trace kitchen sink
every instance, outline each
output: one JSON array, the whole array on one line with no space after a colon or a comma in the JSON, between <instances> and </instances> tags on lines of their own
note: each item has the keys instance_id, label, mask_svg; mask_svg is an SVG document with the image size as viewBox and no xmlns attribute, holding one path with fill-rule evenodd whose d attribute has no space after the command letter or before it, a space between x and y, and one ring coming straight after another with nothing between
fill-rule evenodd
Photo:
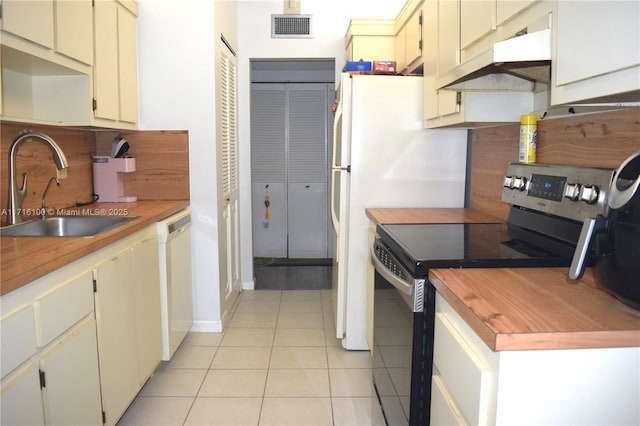
<instances>
[{"instance_id":1,"label":"kitchen sink","mask_svg":"<svg viewBox=\"0 0 640 426\"><path fill-rule=\"evenodd\" d=\"M139 217L135 216L71 216L69 217L53 217L21 223L0 228L0 236L10 236L14 237L18 236L41 237L91 237L126 223Z\"/></svg>"}]
</instances>

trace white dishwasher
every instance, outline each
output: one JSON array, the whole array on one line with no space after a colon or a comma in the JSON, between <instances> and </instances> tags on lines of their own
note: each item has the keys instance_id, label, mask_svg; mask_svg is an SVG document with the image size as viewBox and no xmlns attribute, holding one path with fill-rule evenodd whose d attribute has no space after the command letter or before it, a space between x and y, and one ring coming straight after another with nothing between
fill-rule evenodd
<instances>
[{"instance_id":1,"label":"white dishwasher","mask_svg":"<svg viewBox=\"0 0 640 426\"><path fill-rule=\"evenodd\" d=\"M190 210L186 209L157 223L159 250L161 310L163 353L162 360L169 361L182 341L191 328L193 323L192 281L191 258L191 242L190 229L192 224Z\"/></svg>"}]
</instances>

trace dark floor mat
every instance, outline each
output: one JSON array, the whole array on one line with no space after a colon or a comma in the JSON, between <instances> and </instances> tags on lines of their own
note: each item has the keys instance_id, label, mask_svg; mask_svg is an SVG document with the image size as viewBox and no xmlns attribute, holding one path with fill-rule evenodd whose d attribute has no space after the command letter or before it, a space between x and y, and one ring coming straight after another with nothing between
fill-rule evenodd
<instances>
[{"instance_id":1,"label":"dark floor mat","mask_svg":"<svg viewBox=\"0 0 640 426\"><path fill-rule=\"evenodd\" d=\"M330 289L332 277L332 266L275 266L271 265L267 266L254 263L255 289L281 289L285 290L304 289Z\"/></svg>"},{"instance_id":2,"label":"dark floor mat","mask_svg":"<svg viewBox=\"0 0 640 426\"><path fill-rule=\"evenodd\" d=\"M254 266L323 266L332 266L332 259L318 258L268 258L262 257L260 258L254 258Z\"/></svg>"}]
</instances>

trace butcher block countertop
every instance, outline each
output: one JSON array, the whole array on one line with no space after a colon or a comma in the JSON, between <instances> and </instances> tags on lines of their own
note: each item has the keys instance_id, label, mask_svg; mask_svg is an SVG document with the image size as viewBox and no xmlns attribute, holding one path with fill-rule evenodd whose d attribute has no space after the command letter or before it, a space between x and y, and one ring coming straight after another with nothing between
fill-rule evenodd
<instances>
[{"instance_id":1,"label":"butcher block countertop","mask_svg":"<svg viewBox=\"0 0 640 426\"><path fill-rule=\"evenodd\" d=\"M628 307L595 283L592 270L588 269L581 281L571 280L568 276L568 268L500 268L496 269L431 269L429 278L432 284L493 351L541 349L566 349L589 348L631 347L640 346L640 311Z\"/></svg>"},{"instance_id":2,"label":"butcher block countertop","mask_svg":"<svg viewBox=\"0 0 640 426\"><path fill-rule=\"evenodd\" d=\"M369 219L376 224L428 223L494 223L503 222L503 220L472 209L458 208L366 208L366 214Z\"/></svg>"},{"instance_id":3,"label":"butcher block countertop","mask_svg":"<svg viewBox=\"0 0 640 426\"><path fill-rule=\"evenodd\" d=\"M189 200L177 200L175 201L141 201L130 203L96 203L76 210L90 214L99 214L121 216L140 216L138 218L115 228L92 237L0 237L1 250L0 255L0 296L5 294L49 273L102 248L147 226L165 218L189 206Z\"/></svg>"},{"instance_id":4,"label":"butcher block countertop","mask_svg":"<svg viewBox=\"0 0 640 426\"><path fill-rule=\"evenodd\" d=\"M592 268L588 268L581 280L575 281L568 278L568 268L497 268L469 269L431 269L429 279L436 289L493 351L634 347L640 346L640 311L631 308L621 302L596 283ZM462 209L380 208L368 208L365 214L375 224L482 222L502 222L502 220L475 210Z\"/></svg>"}]
</instances>

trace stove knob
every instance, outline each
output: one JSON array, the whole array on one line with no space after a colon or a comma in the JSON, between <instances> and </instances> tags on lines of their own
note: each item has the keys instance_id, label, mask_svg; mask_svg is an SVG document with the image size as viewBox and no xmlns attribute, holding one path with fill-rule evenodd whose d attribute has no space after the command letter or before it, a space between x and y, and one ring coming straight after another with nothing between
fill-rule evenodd
<instances>
[{"instance_id":1,"label":"stove knob","mask_svg":"<svg viewBox=\"0 0 640 426\"><path fill-rule=\"evenodd\" d=\"M526 177L515 177L513 181L513 187L514 189L518 189L520 191L524 191L526 188L527 181Z\"/></svg>"},{"instance_id":2,"label":"stove knob","mask_svg":"<svg viewBox=\"0 0 640 426\"><path fill-rule=\"evenodd\" d=\"M568 183L565 188L564 197L569 199L573 201L577 201L579 197L581 186L580 184L574 184Z\"/></svg>"},{"instance_id":3,"label":"stove knob","mask_svg":"<svg viewBox=\"0 0 640 426\"><path fill-rule=\"evenodd\" d=\"M579 199L589 204L593 204L597 201L599 194L599 189L596 185L589 186L591 185L585 185L581 187Z\"/></svg>"},{"instance_id":4,"label":"stove knob","mask_svg":"<svg viewBox=\"0 0 640 426\"><path fill-rule=\"evenodd\" d=\"M504 189L505 188L513 188L513 181L515 179L511 176L505 176L503 184Z\"/></svg>"}]
</instances>

